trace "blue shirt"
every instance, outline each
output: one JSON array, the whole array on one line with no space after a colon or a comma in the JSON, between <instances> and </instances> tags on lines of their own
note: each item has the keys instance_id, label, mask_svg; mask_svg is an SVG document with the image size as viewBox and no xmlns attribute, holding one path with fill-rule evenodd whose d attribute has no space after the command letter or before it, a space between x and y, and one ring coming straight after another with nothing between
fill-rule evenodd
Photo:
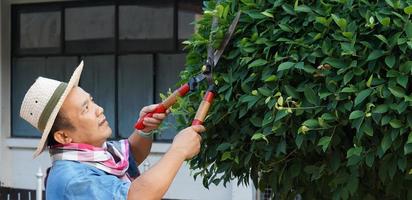
<instances>
[{"instance_id":1,"label":"blue shirt","mask_svg":"<svg viewBox=\"0 0 412 200\"><path fill-rule=\"evenodd\" d=\"M59 160L54 162L52 167L48 175L46 189L46 199L53 200L126 200L128 191L131 183L122 180L95 167L75 161ZM129 167L128 172L132 177L138 174L137 167L133 158L132 154L129 155Z\"/></svg>"}]
</instances>

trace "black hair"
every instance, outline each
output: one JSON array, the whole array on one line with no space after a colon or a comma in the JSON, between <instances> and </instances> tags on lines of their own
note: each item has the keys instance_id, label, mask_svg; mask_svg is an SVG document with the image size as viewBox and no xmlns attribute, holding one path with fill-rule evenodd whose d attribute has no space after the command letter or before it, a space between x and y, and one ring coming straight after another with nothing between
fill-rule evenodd
<instances>
[{"instance_id":1,"label":"black hair","mask_svg":"<svg viewBox=\"0 0 412 200\"><path fill-rule=\"evenodd\" d=\"M54 133L60 130L66 129L67 130L74 130L75 128L67 117L61 112L59 112L56 117L53 125L48 136L47 141L47 146L49 146L49 147L54 145L59 144L54 138Z\"/></svg>"}]
</instances>

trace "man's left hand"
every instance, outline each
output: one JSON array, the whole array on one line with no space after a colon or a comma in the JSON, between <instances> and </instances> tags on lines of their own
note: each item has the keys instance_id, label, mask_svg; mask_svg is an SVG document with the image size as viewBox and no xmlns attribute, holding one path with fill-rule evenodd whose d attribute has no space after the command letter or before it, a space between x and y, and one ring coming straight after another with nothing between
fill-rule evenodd
<instances>
[{"instance_id":1,"label":"man's left hand","mask_svg":"<svg viewBox=\"0 0 412 200\"><path fill-rule=\"evenodd\" d=\"M143 121L143 123L145 126L145 128L140 131L142 131L147 133L158 128L161 123L165 118L166 118L167 114L171 111L167 110L166 113L154 113L152 117L145 117ZM140 113L139 119L146 115L146 114L151 112L154 111L158 104L155 104L151 105L143 107Z\"/></svg>"}]
</instances>

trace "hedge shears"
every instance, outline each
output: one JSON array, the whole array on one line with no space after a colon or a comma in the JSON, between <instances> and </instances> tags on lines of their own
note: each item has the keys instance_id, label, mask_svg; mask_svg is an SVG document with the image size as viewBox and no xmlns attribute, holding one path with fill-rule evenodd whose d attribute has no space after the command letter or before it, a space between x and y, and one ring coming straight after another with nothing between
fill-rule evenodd
<instances>
[{"instance_id":1,"label":"hedge shears","mask_svg":"<svg viewBox=\"0 0 412 200\"><path fill-rule=\"evenodd\" d=\"M214 49L211 42L209 40L207 59L205 63L202 67L202 73L193 77L189 79L189 81L176 90L162 102L156 107L154 111L145 115L136 122L135 127L136 129L141 130L145 128L145 126L143 123L144 118L148 117L152 117L154 113L165 113L168 108L175 104L178 98L186 95L190 91L195 91L197 87L203 80L207 80L208 87L201 103L198 108L197 112L193 121L192 120L192 125L202 125L210 107L216 93L215 86L212 76L213 74L213 68L215 67L224 51L232 36L239 20L240 16L240 11L239 11L232 22L227 31L222 41L217 49ZM210 39L212 36L212 32L216 29L218 24L218 20L216 16L213 18L211 30Z\"/></svg>"}]
</instances>

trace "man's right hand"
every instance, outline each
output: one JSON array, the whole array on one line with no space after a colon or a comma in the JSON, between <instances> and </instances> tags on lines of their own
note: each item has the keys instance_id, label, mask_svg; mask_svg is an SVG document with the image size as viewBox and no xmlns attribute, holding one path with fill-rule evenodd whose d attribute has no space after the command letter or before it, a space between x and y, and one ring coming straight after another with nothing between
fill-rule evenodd
<instances>
[{"instance_id":1,"label":"man's right hand","mask_svg":"<svg viewBox=\"0 0 412 200\"><path fill-rule=\"evenodd\" d=\"M200 125L195 125L182 130L176 135L174 139L172 144L171 149L172 150L182 153L183 156L184 154L185 159L190 159L198 154L200 150L200 147L201 137L199 133L204 132L205 130L204 126Z\"/></svg>"}]
</instances>

